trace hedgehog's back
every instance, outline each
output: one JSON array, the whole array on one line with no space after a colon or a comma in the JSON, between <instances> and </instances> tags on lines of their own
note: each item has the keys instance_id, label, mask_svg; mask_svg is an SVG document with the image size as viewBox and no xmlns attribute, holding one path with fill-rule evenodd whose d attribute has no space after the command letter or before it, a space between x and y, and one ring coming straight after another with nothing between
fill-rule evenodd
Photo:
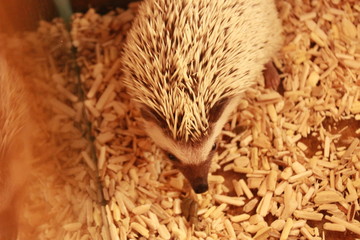
<instances>
[{"instance_id":1,"label":"hedgehog's back","mask_svg":"<svg viewBox=\"0 0 360 240\"><path fill-rule=\"evenodd\" d=\"M198 1L146 0L139 7L138 16L133 23L132 29L128 33L123 56L124 81L128 88L131 95L139 102L149 107L165 120L175 135L189 134L207 131L210 109L221 100L241 93L254 83L256 76L260 74L264 66L281 46L281 27L273 0L237 0L229 1L207 0Z\"/></svg>"}]
</instances>

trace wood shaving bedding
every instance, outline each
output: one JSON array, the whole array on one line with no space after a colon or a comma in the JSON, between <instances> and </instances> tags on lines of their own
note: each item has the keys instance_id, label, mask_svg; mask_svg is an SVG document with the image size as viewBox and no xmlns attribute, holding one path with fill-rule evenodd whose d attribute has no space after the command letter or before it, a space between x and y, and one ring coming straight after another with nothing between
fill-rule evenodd
<instances>
[{"instance_id":1,"label":"wood shaving bedding","mask_svg":"<svg viewBox=\"0 0 360 240\"><path fill-rule=\"evenodd\" d=\"M139 121L140 115L126 93L120 81L121 69L119 57L123 41L136 13L136 3L130 5L128 10L117 9L101 17L92 8L86 14L74 14L70 36L61 21L55 20L51 23L42 22L36 32L22 34L21 38L0 38L0 44L16 58L16 52L26 52L29 57L21 60L24 69L33 79L42 118L43 134L39 134L38 159L34 164L33 181L29 186L31 193L24 209L20 239L121 239L337 239L338 235L329 232L346 232L347 239L355 239L360 229L359 213L360 179L360 148L359 144L360 94L360 5L354 1L319 1L310 2L278 1L279 11L284 25L286 42L275 63L282 72L283 94L264 89L261 77L257 87L250 90L225 127L219 143L219 150L214 157L209 178L210 191L201 195L194 195L183 176L167 162L161 152L143 132ZM37 64L32 70L30 63L35 60ZM73 45L77 52L70 51ZM189 200L189 205L181 205Z\"/></svg>"}]
</instances>

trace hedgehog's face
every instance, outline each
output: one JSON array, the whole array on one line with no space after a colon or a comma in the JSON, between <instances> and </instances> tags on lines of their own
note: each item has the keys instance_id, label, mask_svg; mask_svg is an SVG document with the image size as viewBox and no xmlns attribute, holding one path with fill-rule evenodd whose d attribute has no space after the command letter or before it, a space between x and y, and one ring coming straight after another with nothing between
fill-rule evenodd
<instances>
[{"instance_id":1,"label":"hedgehog's face","mask_svg":"<svg viewBox=\"0 0 360 240\"><path fill-rule=\"evenodd\" d=\"M215 108L210 111L209 122L209 130L200 141L195 143L191 142L179 141L174 140L172 136L168 133L165 122L160 119L158 115L153 112L148 108L143 106L140 108L144 119L144 126L147 133L160 148L164 150L169 160L171 160L175 167L179 169L187 179L196 193L202 193L208 191L208 181L207 179L209 170L213 156L216 151L216 140L228 118L228 117L232 110L236 107L238 98L234 98L226 101L222 101L220 105L216 105Z\"/></svg>"},{"instance_id":2,"label":"hedgehog's face","mask_svg":"<svg viewBox=\"0 0 360 240\"><path fill-rule=\"evenodd\" d=\"M208 191L208 183L207 178L212 158L216 150L215 136L211 136L211 139L207 139L199 143L194 144L175 141L165 133L163 129L156 124L152 122L145 121L145 129L147 133L153 140L165 153L167 157L173 164L176 168L180 170L189 182L196 193L202 193Z\"/></svg>"}]
</instances>

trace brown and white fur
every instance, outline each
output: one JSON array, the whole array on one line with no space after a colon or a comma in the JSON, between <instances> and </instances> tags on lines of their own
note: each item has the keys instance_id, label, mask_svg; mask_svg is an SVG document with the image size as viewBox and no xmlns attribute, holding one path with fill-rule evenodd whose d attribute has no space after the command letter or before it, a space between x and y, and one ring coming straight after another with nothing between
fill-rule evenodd
<instances>
[{"instance_id":1,"label":"brown and white fur","mask_svg":"<svg viewBox=\"0 0 360 240\"><path fill-rule=\"evenodd\" d=\"M17 235L17 226L18 216L22 204L21 200L25 190L24 186L29 172L29 159L31 155L30 142L30 137L32 129L30 125L29 109L27 105L29 100L26 96L24 84L21 78L14 69L10 67L4 57L0 53L0 240L9 240L16 239Z\"/></svg>"},{"instance_id":2,"label":"brown and white fur","mask_svg":"<svg viewBox=\"0 0 360 240\"><path fill-rule=\"evenodd\" d=\"M145 129L147 133L159 147L163 149L174 164L188 179L196 193L202 193L208 189L207 177L212 157L216 149L216 140L231 113L236 107L243 92L254 84L256 77L262 73L265 65L272 66L271 58L279 49L282 43L281 26L273 0L203 0L199 1L183 0L144 0L139 7L136 19L128 33L122 56L123 79L129 93L137 103L143 116Z\"/></svg>"}]
</instances>

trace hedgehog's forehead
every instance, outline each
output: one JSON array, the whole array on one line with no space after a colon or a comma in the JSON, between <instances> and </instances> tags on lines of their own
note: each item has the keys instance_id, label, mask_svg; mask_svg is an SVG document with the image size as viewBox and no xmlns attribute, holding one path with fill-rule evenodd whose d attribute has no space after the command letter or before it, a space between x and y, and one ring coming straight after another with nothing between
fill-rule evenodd
<instances>
[{"instance_id":1,"label":"hedgehog's forehead","mask_svg":"<svg viewBox=\"0 0 360 240\"><path fill-rule=\"evenodd\" d=\"M211 130L210 128L202 129L190 129L186 132L180 133L180 132L173 134L175 133L171 130L175 127L171 126L166 126L163 130L164 134L169 138L176 142L177 142L184 147L197 147L201 146L202 143L207 140L210 134ZM194 131L198 131L196 135L195 136Z\"/></svg>"},{"instance_id":2,"label":"hedgehog's forehead","mask_svg":"<svg viewBox=\"0 0 360 240\"><path fill-rule=\"evenodd\" d=\"M167 129L167 135L172 136L175 140L179 141L190 142L195 143L201 141L208 135L209 126L208 117L207 104L202 96L196 96L196 93L188 90L180 91L178 89L168 95L170 96L164 98L162 103L163 107L163 116L166 123Z\"/></svg>"}]
</instances>

